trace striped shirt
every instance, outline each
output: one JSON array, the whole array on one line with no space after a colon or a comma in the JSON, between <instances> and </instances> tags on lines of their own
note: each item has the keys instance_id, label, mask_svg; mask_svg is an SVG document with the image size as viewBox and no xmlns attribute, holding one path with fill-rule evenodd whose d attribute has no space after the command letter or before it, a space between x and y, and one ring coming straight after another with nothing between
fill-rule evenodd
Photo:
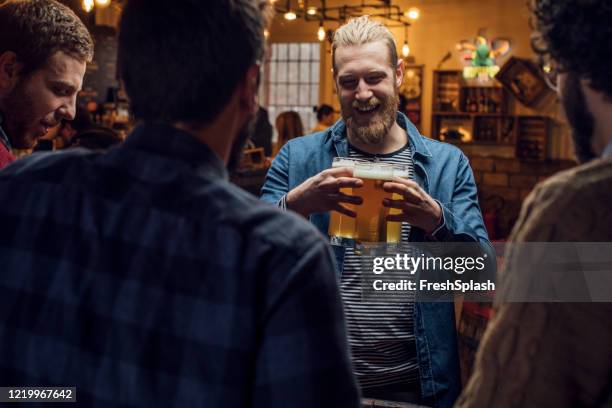
<instances>
[{"instance_id":1,"label":"striped shirt","mask_svg":"<svg viewBox=\"0 0 612 408\"><path fill-rule=\"evenodd\" d=\"M345 251L344 265L341 281L341 291L344 303L355 374L362 388L376 387L401 383L416 383L418 379L418 364L416 354L413 319L414 311L414 292L407 291L405 301L384 303L379 301L371 302L362 300L361 259L355 252L353 248L347 247ZM374 159L382 163L389 163L407 165L409 172L409 178L413 179L413 165L410 147L408 143L404 148L392 153L383 155L373 155L360 151L349 145L349 157L361 159ZM410 224L403 222L401 229L401 241L407 243L410 231Z\"/></svg>"}]
</instances>

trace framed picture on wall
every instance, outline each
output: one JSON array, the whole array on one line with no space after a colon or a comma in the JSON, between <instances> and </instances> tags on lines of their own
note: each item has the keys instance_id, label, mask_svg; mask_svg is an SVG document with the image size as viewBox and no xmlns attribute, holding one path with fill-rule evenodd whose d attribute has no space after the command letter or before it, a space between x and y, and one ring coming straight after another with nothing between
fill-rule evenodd
<instances>
[{"instance_id":1,"label":"framed picture on wall","mask_svg":"<svg viewBox=\"0 0 612 408\"><path fill-rule=\"evenodd\" d=\"M548 93L548 88L536 65L529 60L512 57L504 65L495 78L507 89L522 103L527 106L532 106Z\"/></svg>"}]
</instances>

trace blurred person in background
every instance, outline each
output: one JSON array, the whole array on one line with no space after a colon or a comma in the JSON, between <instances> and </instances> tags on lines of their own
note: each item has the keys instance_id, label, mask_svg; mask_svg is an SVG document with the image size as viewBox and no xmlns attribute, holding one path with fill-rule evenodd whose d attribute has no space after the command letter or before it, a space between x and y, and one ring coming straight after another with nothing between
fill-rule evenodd
<instances>
[{"instance_id":1,"label":"blurred person in background","mask_svg":"<svg viewBox=\"0 0 612 408\"><path fill-rule=\"evenodd\" d=\"M326 130L328 128L334 123L334 111L331 106L326 104L322 104L322 105L318 107L316 114L317 119L317 123L311 131L313 133Z\"/></svg>"},{"instance_id":2,"label":"blurred person in background","mask_svg":"<svg viewBox=\"0 0 612 408\"><path fill-rule=\"evenodd\" d=\"M253 133L251 137L251 141L254 147L260 147L264 149L264 154L268 157L272 155L272 148L273 128L269 120L268 111L259 104L254 126Z\"/></svg>"},{"instance_id":3,"label":"blurred person in background","mask_svg":"<svg viewBox=\"0 0 612 408\"><path fill-rule=\"evenodd\" d=\"M94 149L105 150L110 148L123 142L123 139L114 130L104 127L97 126L99 127L93 127L75 134L70 141L70 142L65 148L82 147L89 149Z\"/></svg>"},{"instance_id":4,"label":"blurred person in background","mask_svg":"<svg viewBox=\"0 0 612 408\"><path fill-rule=\"evenodd\" d=\"M290 140L304 135L304 128L300 117L298 113L294 111L286 111L281 113L277 116L275 124L278 137L275 150L277 152Z\"/></svg>"},{"instance_id":5,"label":"blurred person in background","mask_svg":"<svg viewBox=\"0 0 612 408\"><path fill-rule=\"evenodd\" d=\"M520 292L522 288L551 287L561 294L565 290L562 271L549 274L538 268L525 266L530 261L529 243L612 242L612 77L609 72L612 60L612 3L606 0L538 0L531 4L534 25L533 48L542 58L548 82L557 92L571 129L576 156L582 165L562 172L540 183L525 200L518 220L509 239L517 248L506 254L505 268L496 296L495 314L484 335L477 356L473 374L457 406L462 407L611 407L612 400L612 303L563 302L561 296L554 302L503 302L505 295ZM604 271L610 277L609 263L597 266L597 260L570 257L572 277L585 278L587 272ZM556 260L559 254L546 253Z\"/></svg>"},{"instance_id":6,"label":"blurred person in background","mask_svg":"<svg viewBox=\"0 0 612 408\"><path fill-rule=\"evenodd\" d=\"M77 93L81 88L86 65L93 58L93 41L87 29L75 14L67 7L53 0L12 0L0 5L0 169L15 159L10 149L32 149L39 138L45 135L49 129L56 127L63 120L72 120L75 114Z\"/></svg>"}]
</instances>

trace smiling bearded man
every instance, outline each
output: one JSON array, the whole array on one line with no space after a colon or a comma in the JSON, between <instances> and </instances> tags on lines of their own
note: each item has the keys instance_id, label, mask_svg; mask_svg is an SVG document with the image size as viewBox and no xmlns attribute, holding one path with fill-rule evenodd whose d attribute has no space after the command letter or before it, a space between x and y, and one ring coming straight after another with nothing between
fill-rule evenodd
<instances>
[{"instance_id":1,"label":"smiling bearded man","mask_svg":"<svg viewBox=\"0 0 612 408\"><path fill-rule=\"evenodd\" d=\"M396 194L399 199L387 199L378 205L401 210L399 214L388 216L387 221L401 222L401 241L461 241L482 242L490 249L477 200L477 191L467 158L457 148L422 136L406 116L398 112L398 94L404 71L403 61L398 59L395 41L388 28L364 16L350 21L336 31L333 41L333 73L343 118L329 129L289 141L281 150L272 164L262 190L262 200L277 204L281 208L295 211L310 220L323 234L327 235L331 210L355 218L355 213L346 204L360 205L367 197L359 197L363 180L354 177L351 169L346 167L330 168L335 157L345 157L403 165L408 169L407 177L397 177L383 184L385 190ZM353 239L343 239L340 243L334 239L333 246L347 321L354 370L365 397L425 404L440 407L451 407L460 390L459 372L453 303L441 303L423 305L415 301L413 293L400 302L362 302L361 287L360 255L355 251ZM342 194L339 190L346 187L355 188L355 195Z\"/></svg>"}]
</instances>

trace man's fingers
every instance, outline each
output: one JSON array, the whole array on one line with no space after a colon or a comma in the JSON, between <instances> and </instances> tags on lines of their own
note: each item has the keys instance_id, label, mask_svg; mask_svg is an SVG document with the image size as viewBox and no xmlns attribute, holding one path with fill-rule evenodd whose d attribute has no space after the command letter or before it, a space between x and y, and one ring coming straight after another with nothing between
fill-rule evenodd
<instances>
[{"instance_id":1,"label":"man's fingers","mask_svg":"<svg viewBox=\"0 0 612 408\"><path fill-rule=\"evenodd\" d=\"M356 213L353 211L337 203L336 203L332 209L332 210L348 216L351 217L356 217Z\"/></svg>"},{"instance_id":2,"label":"man's fingers","mask_svg":"<svg viewBox=\"0 0 612 408\"><path fill-rule=\"evenodd\" d=\"M349 177L338 177L340 178L336 178L336 182L339 189L342 188L358 188L363 186L363 180L357 178Z\"/></svg>"},{"instance_id":3,"label":"man's fingers","mask_svg":"<svg viewBox=\"0 0 612 408\"><path fill-rule=\"evenodd\" d=\"M363 198L359 196L354 196L341 193L335 195L336 201L339 202L343 202L357 205L361 205L363 202Z\"/></svg>"},{"instance_id":4,"label":"man's fingers","mask_svg":"<svg viewBox=\"0 0 612 408\"><path fill-rule=\"evenodd\" d=\"M422 204L425 200L424 193L418 190L413 187L395 183L388 182L382 187L388 192L392 192L400 195L404 198L400 201L405 201L413 204L418 205Z\"/></svg>"}]
</instances>

